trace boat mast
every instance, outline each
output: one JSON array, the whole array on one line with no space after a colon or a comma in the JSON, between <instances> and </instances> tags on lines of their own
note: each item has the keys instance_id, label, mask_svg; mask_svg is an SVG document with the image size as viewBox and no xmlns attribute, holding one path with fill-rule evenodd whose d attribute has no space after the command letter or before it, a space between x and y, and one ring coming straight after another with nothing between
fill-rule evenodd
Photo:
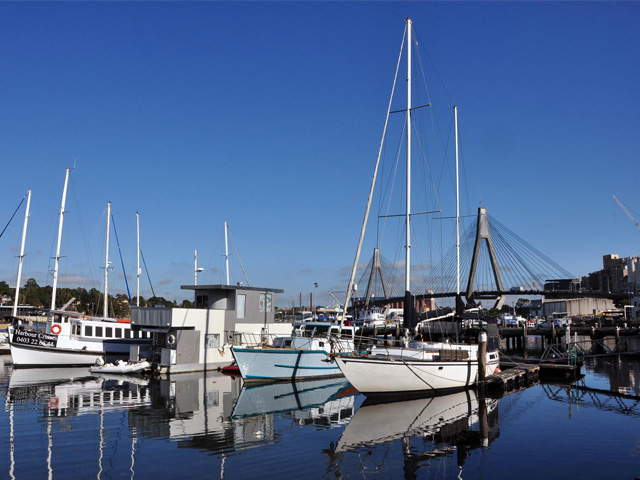
<instances>
[{"instance_id":1,"label":"boat mast","mask_svg":"<svg viewBox=\"0 0 640 480\"><path fill-rule=\"evenodd\" d=\"M352 293L354 292L354 282L367 224L372 200L382 153L385 142L386 135L396 84L404 46L404 36L398 57L393 85L390 97L382 135L380 143L376 162L370 188L366 207L355 257L348 285L346 298L344 304L344 312L340 320L340 330L341 330L345 319Z\"/></svg>"},{"instance_id":2,"label":"boat mast","mask_svg":"<svg viewBox=\"0 0 640 480\"><path fill-rule=\"evenodd\" d=\"M105 255L104 280L104 318L108 318L108 268L110 264L108 257L109 257L109 231L111 212L111 203L108 201L107 208L106 237Z\"/></svg>"},{"instance_id":3,"label":"boat mast","mask_svg":"<svg viewBox=\"0 0 640 480\"><path fill-rule=\"evenodd\" d=\"M17 314L17 310L19 298L19 294L23 261L27 227L30 209L31 189L29 189L27 193L27 202L23 226L20 255L19 258L18 274L17 275L15 297L13 311L14 318Z\"/></svg>"},{"instance_id":4,"label":"boat mast","mask_svg":"<svg viewBox=\"0 0 640 480\"><path fill-rule=\"evenodd\" d=\"M410 292L410 260L411 256L410 252L411 244L410 237L411 227L410 223L411 201L411 60L412 42L411 38L412 30L412 22L410 18L406 18L407 26L407 96L406 119L407 128L406 177L406 245L405 250L406 254L405 261L405 293Z\"/></svg>"},{"instance_id":5,"label":"boat mast","mask_svg":"<svg viewBox=\"0 0 640 480\"><path fill-rule=\"evenodd\" d=\"M137 228L137 285L136 306L139 306L140 296L140 276L141 272L140 265L140 239L139 218L139 214L140 213L136 212Z\"/></svg>"},{"instance_id":6,"label":"boat mast","mask_svg":"<svg viewBox=\"0 0 640 480\"><path fill-rule=\"evenodd\" d=\"M460 213L459 208L459 164L458 160L459 156L458 133L458 121L457 106L454 105L455 140L455 153L456 175L456 247L457 261L456 265L457 273L457 281L456 296L460 296L460 224L459 217Z\"/></svg>"},{"instance_id":7,"label":"boat mast","mask_svg":"<svg viewBox=\"0 0 640 480\"><path fill-rule=\"evenodd\" d=\"M197 285L197 276L198 270L197 261L198 257L197 250L198 249L194 250L194 285Z\"/></svg>"},{"instance_id":8,"label":"boat mast","mask_svg":"<svg viewBox=\"0 0 640 480\"><path fill-rule=\"evenodd\" d=\"M225 236L225 251L226 273L226 284L228 285L230 284L229 271L229 264L228 243L228 225L226 221L224 222Z\"/></svg>"},{"instance_id":9,"label":"boat mast","mask_svg":"<svg viewBox=\"0 0 640 480\"><path fill-rule=\"evenodd\" d=\"M51 310L55 310L56 293L57 287L58 273L60 254L61 239L63 223L64 211L66 200L66 196L70 169L67 167L66 172L61 205L59 216L59 221L56 253L54 265L53 280L52 295Z\"/></svg>"}]
</instances>

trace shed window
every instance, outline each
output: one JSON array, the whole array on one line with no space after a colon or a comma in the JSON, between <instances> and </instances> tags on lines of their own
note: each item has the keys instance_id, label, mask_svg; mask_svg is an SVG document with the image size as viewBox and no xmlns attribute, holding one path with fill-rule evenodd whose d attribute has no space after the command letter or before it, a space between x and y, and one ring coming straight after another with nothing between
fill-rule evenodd
<instances>
[{"instance_id":1,"label":"shed window","mask_svg":"<svg viewBox=\"0 0 640 480\"><path fill-rule=\"evenodd\" d=\"M237 312L237 318L242 319L246 318L246 295L244 294L238 294L237 299L238 299Z\"/></svg>"},{"instance_id":2,"label":"shed window","mask_svg":"<svg viewBox=\"0 0 640 480\"><path fill-rule=\"evenodd\" d=\"M196 295L196 308L208 308L208 295Z\"/></svg>"},{"instance_id":3,"label":"shed window","mask_svg":"<svg viewBox=\"0 0 640 480\"><path fill-rule=\"evenodd\" d=\"M207 334L205 337L205 347L208 348L219 348L220 346L220 335L218 334Z\"/></svg>"},{"instance_id":4,"label":"shed window","mask_svg":"<svg viewBox=\"0 0 640 480\"><path fill-rule=\"evenodd\" d=\"M268 293L261 293L260 296L260 312L271 312L272 310L272 294Z\"/></svg>"}]
</instances>

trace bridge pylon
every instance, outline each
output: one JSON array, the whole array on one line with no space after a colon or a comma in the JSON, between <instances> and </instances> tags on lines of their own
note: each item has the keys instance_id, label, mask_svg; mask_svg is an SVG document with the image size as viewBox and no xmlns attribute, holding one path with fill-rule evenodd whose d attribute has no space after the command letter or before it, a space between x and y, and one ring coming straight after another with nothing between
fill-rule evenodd
<instances>
[{"instance_id":1,"label":"bridge pylon","mask_svg":"<svg viewBox=\"0 0 640 480\"><path fill-rule=\"evenodd\" d=\"M376 274L379 275L383 292L385 298L389 298L387 288L381 263L380 256L379 248L375 247L374 250L373 260L368 282L365 300L365 305L368 305L371 297L375 278Z\"/></svg>"},{"instance_id":2,"label":"bridge pylon","mask_svg":"<svg viewBox=\"0 0 640 480\"><path fill-rule=\"evenodd\" d=\"M478 258L484 241L485 239L488 250L493 274L496 286L495 290L500 292L504 291L499 268L491 236L486 208L479 206L477 220L477 231L471 267L466 292L466 298L469 303L473 302L477 299L486 299L495 300L494 308L500 309L506 298L502 295L484 295L474 290L474 286L477 269Z\"/></svg>"}]
</instances>

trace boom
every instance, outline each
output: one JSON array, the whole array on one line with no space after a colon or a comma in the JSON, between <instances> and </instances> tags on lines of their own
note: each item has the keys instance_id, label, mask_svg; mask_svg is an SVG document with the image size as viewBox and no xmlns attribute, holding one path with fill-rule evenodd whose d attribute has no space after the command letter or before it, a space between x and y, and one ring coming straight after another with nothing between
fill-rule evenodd
<instances>
[{"instance_id":1,"label":"boom","mask_svg":"<svg viewBox=\"0 0 640 480\"><path fill-rule=\"evenodd\" d=\"M622 202L619 201L615 195L613 197L625 213L637 228L640 230L640 224L636 220L631 214Z\"/></svg>"}]
</instances>

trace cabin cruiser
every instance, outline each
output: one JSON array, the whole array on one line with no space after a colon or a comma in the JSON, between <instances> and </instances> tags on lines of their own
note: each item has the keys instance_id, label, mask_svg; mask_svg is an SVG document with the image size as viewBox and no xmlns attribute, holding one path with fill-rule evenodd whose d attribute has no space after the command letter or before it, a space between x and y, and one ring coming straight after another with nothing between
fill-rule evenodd
<instances>
[{"instance_id":1,"label":"cabin cruiser","mask_svg":"<svg viewBox=\"0 0 640 480\"><path fill-rule=\"evenodd\" d=\"M349 353L354 350L354 327L348 326L341 327L328 322L298 322L293 325L293 330L290 336L275 337L271 342L267 341L257 345L237 346L232 347L232 353L241 375L246 382L257 382L308 379L342 375L337 365L333 362L327 360L328 355L332 352L332 343L336 352L344 352Z\"/></svg>"},{"instance_id":2,"label":"cabin cruiser","mask_svg":"<svg viewBox=\"0 0 640 480\"><path fill-rule=\"evenodd\" d=\"M148 333L132 329L129 320L93 317L87 317L77 312L58 310L48 310L47 319L43 329L24 325L22 321L17 319L8 327L10 347L13 364L17 367L51 367L93 365L99 357L109 361L129 358L131 345L148 345L151 340Z\"/></svg>"}]
</instances>

